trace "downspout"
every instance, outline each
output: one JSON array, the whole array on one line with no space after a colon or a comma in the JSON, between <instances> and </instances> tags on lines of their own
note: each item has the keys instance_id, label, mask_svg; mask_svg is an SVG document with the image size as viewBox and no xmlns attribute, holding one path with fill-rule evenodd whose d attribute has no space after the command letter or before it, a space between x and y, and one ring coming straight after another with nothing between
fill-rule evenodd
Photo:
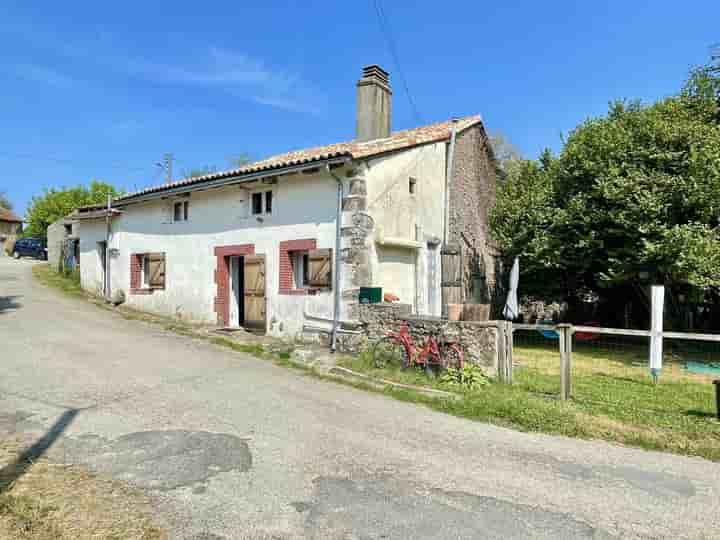
<instances>
[{"instance_id":1,"label":"downspout","mask_svg":"<svg viewBox=\"0 0 720 540\"><path fill-rule=\"evenodd\" d=\"M331 336L331 352L335 353L337 346L337 336L339 328L340 313L341 307L341 245L342 223L342 208L344 193L343 182L330 168L326 163L325 168L329 175L333 177L337 183L337 198L336 221L335 255L334 260L335 273L334 294L333 322Z\"/></svg>"},{"instance_id":2,"label":"downspout","mask_svg":"<svg viewBox=\"0 0 720 540\"><path fill-rule=\"evenodd\" d=\"M105 257L105 279L106 281L105 286L106 300L111 302L111 285L110 266L111 268L110 259L110 247L111 225L111 211L112 197L109 193L107 199L106 222L106 241L105 246L106 250Z\"/></svg>"}]
</instances>

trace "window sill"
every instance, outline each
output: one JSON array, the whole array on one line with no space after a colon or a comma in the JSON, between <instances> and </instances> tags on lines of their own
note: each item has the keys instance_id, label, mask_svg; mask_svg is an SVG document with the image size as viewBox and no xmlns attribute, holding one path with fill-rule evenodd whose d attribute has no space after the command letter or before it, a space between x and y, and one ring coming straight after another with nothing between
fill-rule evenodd
<instances>
[{"instance_id":1,"label":"window sill","mask_svg":"<svg viewBox=\"0 0 720 540\"><path fill-rule=\"evenodd\" d=\"M294 295L298 296L309 295L316 295L318 291L315 289L307 288L309 289L280 289L278 294L285 295Z\"/></svg>"},{"instance_id":2,"label":"window sill","mask_svg":"<svg viewBox=\"0 0 720 540\"><path fill-rule=\"evenodd\" d=\"M135 289L131 289L129 294L138 295L148 295L152 294L157 290L164 290L161 288L139 288Z\"/></svg>"}]
</instances>

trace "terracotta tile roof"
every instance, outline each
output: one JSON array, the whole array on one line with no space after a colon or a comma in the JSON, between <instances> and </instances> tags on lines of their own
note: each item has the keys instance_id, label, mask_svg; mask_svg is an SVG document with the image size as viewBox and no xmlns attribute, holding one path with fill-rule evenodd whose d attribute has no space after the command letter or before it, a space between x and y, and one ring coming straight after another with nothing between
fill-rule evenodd
<instances>
[{"instance_id":1,"label":"terracotta tile roof","mask_svg":"<svg viewBox=\"0 0 720 540\"><path fill-rule=\"evenodd\" d=\"M171 183L148 188L121 197L115 200L122 202L143 195L220 179L323 161L338 158L359 159L449 139L451 134L453 120L447 121L392 133L389 137L363 142L354 141L337 143L324 146L288 152L249 164L243 167L186 179ZM481 122L481 117L477 115L457 119L457 131L460 132Z\"/></svg>"},{"instance_id":2,"label":"terracotta tile roof","mask_svg":"<svg viewBox=\"0 0 720 540\"><path fill-rule=\"evenodd\" d=\"M83 207L83 209L76 210L65 218L65 223L70 224L75 220L98 219L107 217L108 210L100 207ZM110 210L110 215L112 216L121 215L121 211L114 208ZM91 209L96 208L98 209Z\"/></svg>"},{"instance_id":3,"label":"terracotta tile roof","mask_svg":"<svg viewBox=\"0 0 720 540\"><path fill-rule=\"evenodd\" d=\"M22 218L19 217L11 211L7 209L0 207L0 221L19 223L23 222Z\"/></svg>"}]
</instances>

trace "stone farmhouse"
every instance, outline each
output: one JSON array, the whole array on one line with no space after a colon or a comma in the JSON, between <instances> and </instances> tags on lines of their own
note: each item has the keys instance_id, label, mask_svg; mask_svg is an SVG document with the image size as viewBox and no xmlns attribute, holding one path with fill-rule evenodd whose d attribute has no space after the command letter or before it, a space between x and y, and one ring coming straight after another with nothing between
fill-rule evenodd
<instances>
[{"instance_id":1,"label":"stone farmhouse","mask_svg":"<svg viewBox=\"0 0 720 540\"><path fill-rule=\"evenodd\" d=\"M22 219L6 208L0 207L0 256L5 255L6 248L11 248L16 238L22 231Z\"/></svg>"},{"instance_id":2,"label":"stone farmhouse","mask_svg":"<svg viewBox=\"0 0 720 540\"><path fill-rule=\"evenodd\" d=\"M331 333L334 341L342 325L355 317L361 287L380 287L411 307L419 315L447 315L450 306L491 303L495 279L495 261L487 229L487 214L495 199L496 166L480 115L467 117L391 133L391 91L388 74L378 66L367 66L357 84L356 140L285 153L237 169L176 181L113 199L110 207L85 207L71 217L80 221L80 260L82 288L124 302L135 308L194 322L261 330L275 336L294 337L313 329Z\"/></svg>"}]
</instances>

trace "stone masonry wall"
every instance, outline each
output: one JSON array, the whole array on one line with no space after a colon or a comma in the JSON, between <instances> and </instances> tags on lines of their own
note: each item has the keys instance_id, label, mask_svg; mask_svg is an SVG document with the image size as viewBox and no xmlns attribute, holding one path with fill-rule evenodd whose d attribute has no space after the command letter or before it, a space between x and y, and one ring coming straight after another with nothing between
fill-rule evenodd
<instances>
[{"instance_id":1,"label":"stone masonry wall","mask_svg":"<svg viewBox=\"0 0 720 540\"><path fill-rule=\"evenodd\" d=\"M459 134L456 139L453 165L452 180L449 191L449 230L450 242L461 247L463 255L463 293L465 303L494 303L495 277L495 250L490 239L488 223L489 213L496 200L496 172L488 139L482 127L478 125Z\"/></svg>"},{"instance_id":2,"label":"stone masonry wall","mask_svg":"<svg viewBox=\"0 0 720 540\"><path fill-rule=\"evenodd\" d=\"M486 369L489 374L495 374L497 370L497 344L498 328L493 322L453 321L431 317L420 317L412 315L410 304L381 303L375 304L357 305L353 317L361 322L361 338L349 340L340 347L349 352L355 352L374 343L388 332L399 330L403 322L407 321L410 333L416 342L422 344L429 334L439 334L449 340L459 343L465 353L465 361L480 365Z\"/></svg>"}]
</instances>

